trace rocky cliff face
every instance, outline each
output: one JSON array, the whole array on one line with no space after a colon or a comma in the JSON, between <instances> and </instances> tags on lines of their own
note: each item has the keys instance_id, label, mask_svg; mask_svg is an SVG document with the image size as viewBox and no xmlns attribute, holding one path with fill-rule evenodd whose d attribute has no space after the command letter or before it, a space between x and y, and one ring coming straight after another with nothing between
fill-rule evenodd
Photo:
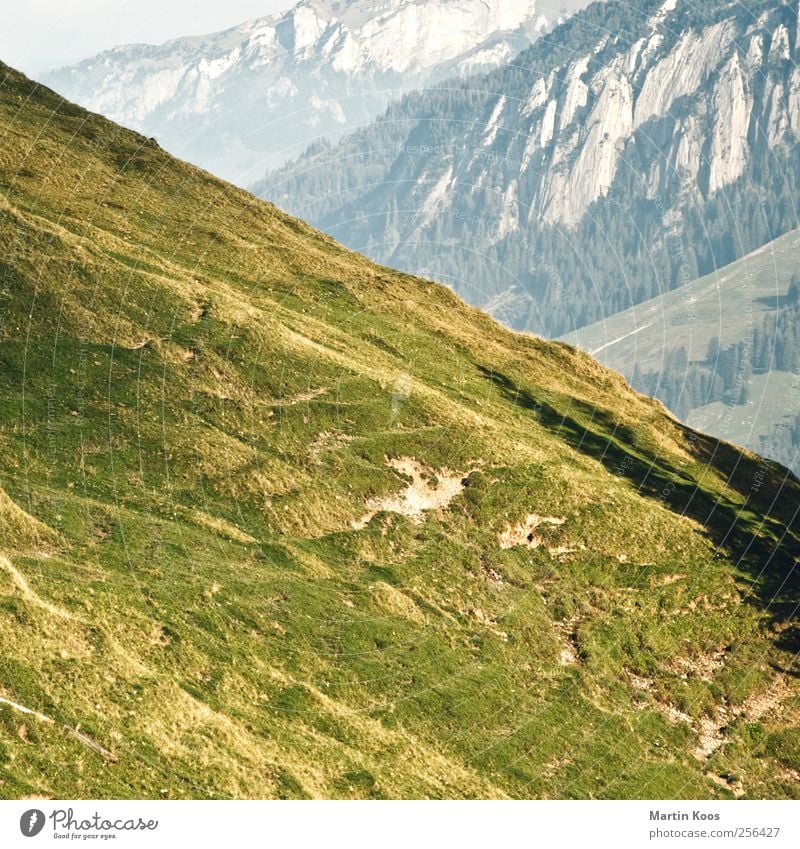
<instances>
[{"instance_id":1,"label":"rocky cliff face","mask_svg":"<svg viewBox=\"0 0 800 849\"><path fill-rule=\"evenodd\" d=\"M699 6L679 0L637 3L635 10L618 3L594 4L533 46L514 63L474 81L408 97L377 123L330 149L318 149L261 183L256 190L330 230L338 239L383 261L450 282L465 296L515 326L556 334L651 297L729 261L798 224L792 203L799 169L800 93L797 4L757 0L748 3L712 2Z\"/></svg>"},{"instance_id":2,"label":"rocky cliff face","mask_svg":"<svg viewBox=\"0 0 800 849\"><path fill-rule=\"evenodd\" d=\"M343 0L304 0L287 13L261 18L213 35L175 40L160 46L134 45L117 48L46 76L44 82L80 104L159 139L168 149L235 182L249 182L303 149L310 140L358 126L378 115L399 91L416 88L446 75L482 72L509 60L552 23L553 13L538 12L536 0L509 3L496 0L370 0L354 3Z\"/></svg>"}]
</instances>

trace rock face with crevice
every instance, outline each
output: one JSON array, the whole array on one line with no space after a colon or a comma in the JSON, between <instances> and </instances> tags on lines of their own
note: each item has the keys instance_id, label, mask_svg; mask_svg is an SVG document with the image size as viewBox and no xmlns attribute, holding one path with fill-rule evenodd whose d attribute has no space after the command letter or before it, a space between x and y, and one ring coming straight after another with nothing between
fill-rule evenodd
<instances>
[{"instance_id":1,"label":"rock face with crevice","mask_svg":"<svg viewBox=\"0 0 800 849\"><path fill-rule=\"evenodd\" d=\"M372 0L349 3L333 0L303 0L288 11L251 20L219 33L173 40L158 46L137 44L121 46L45 75L45 82L74 101L148 135L154 135L169 150L243 186L259 177L267 165L274 167L300 152L313 140L341 134L377 116L397 95L451 75L464 75L485 71L511 59L557 20L558 12L539 8L538 0L424 0Z\"/></svg>"},{"instance_id":2,"label":"rock face with crevice","mask_svg":"<svg viewBox=\"0 0 800 849\"><path fill-rule=\"evenodd\" d=\"M394 266L449 282L463 296L513 326L555 336L635 304L733 260L796 225L792 187L800 180L800 85L797 4L758 0L745 6L714 0L699 7L684 0L647 0L634 6L612 1L581 11L513 63L480 78L407 97L371 126L329 148L316 149L255 185L257 192L306 217L352 247ZM767 205L766 217L754 204L758 195Z\"/></svg>"}]
</instances>

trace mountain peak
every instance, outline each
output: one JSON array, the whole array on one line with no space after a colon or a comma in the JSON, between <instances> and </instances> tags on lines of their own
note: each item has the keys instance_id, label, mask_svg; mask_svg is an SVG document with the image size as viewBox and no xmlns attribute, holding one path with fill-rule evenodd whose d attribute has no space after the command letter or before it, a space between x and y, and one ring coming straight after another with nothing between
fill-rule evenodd
<instances>
[{"instance_id":1,"label":"mountain peak","mask_svg":"<svg viewBox=\"0 0 800 849\"><path fill-rule=\"evenodd\" d=\"M537 0L509 3L498 0L304 0L288 11L257 18L217 33L175 39L160 45L124 45L44 76L45 82L68 98L143 133L156 136L167 149L243 186L255 180L267 167L279 165L318 138L336 136L376 116L403 91L414 89L451 75L491 69L511 59L548 27L554 15L539 12Z\"/></svg>"}]
</instances>

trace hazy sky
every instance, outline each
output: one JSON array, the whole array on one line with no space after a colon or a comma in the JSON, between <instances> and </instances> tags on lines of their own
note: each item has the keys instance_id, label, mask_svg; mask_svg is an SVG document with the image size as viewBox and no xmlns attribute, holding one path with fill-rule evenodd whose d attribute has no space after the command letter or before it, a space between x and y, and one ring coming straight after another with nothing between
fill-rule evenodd
<instances>
[{"instance_id":1,"label":"hazy sky","mask_svg":"<svg viewBox=\"0 0 800 849\"><path fill-rule=\"evenodd\" d=\"M177 36L211 32L294 5L297 0L25 0L15 3L3 0L4 9L0 21L0 60L32 75L88 56L115 45L133 42L147 42L158 43Z\"/></svg>"}]
</instances>

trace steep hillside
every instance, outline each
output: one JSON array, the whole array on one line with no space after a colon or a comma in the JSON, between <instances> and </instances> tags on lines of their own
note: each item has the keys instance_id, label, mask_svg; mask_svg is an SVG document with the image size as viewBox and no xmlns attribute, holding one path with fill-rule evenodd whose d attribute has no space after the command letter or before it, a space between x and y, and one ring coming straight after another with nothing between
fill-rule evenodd
<instances>
[{"instance_id":1,"label":"steep hillside","mask_svg":"<svg viewBox=\"0 0 800 849\"><path fill-rule=\"evenodd\" d=\"M799 225L796 203L800 173L800 83L797 2L645 0L637 3L597 3L577 14L511 63L485 76L407 96L374 124L332 146L320 145L258 184L255 191L328 231L347 245L395 267L437 278L513 327L557 336L598 320L715 270Z\"/></svg>"},{"instance_id":2,"label":"steep hillside","mask_svg":"<svg viewBox=\"0 0 800 849\"><path fill-rule=\"evenodd\" d=\"M313 139L329 137L360 126L379 115L390 101L401 94L452 74L480 73L509 60L555 22L555 12L539 9L537 0L424 0L359 0L358 4L339 0L303 0L287 12L260 18L209 36L176 39L159 46L127 44L46 75L43 81L66 97L125 125L155 137L170 151L244 186L303 150ZM571 0L566 7L585 4Z\"/></svg>"},{"instance_id":3,"label":"steep hillside","mask_svg":"<svg viewBox=\"0 0 800 849\"><path fill-rule=\"evenodd\" d=\"M656 396L684 420L719 437L736 442L800 471L800 424L800 232L793 231L715 273L563 337L565 341L578 345L607 365L623 373L639 391Z\"/></svg>"},{"instance_id":4,"label":"steep hillside","mask_svg":"<svg viewBox=\"0 0 800 849\"><path fill-rule=\"evenodd\" d=\"M0 795L70 797L787 797L798 793L797 577L799 482L781 467L689 430L592 359L569 346L515 334L463 303L447 288L376 266L275 208L172 158L150 141L81 110L3 66L0 70L0 534Z\"/></svg>"}]
</instances>

